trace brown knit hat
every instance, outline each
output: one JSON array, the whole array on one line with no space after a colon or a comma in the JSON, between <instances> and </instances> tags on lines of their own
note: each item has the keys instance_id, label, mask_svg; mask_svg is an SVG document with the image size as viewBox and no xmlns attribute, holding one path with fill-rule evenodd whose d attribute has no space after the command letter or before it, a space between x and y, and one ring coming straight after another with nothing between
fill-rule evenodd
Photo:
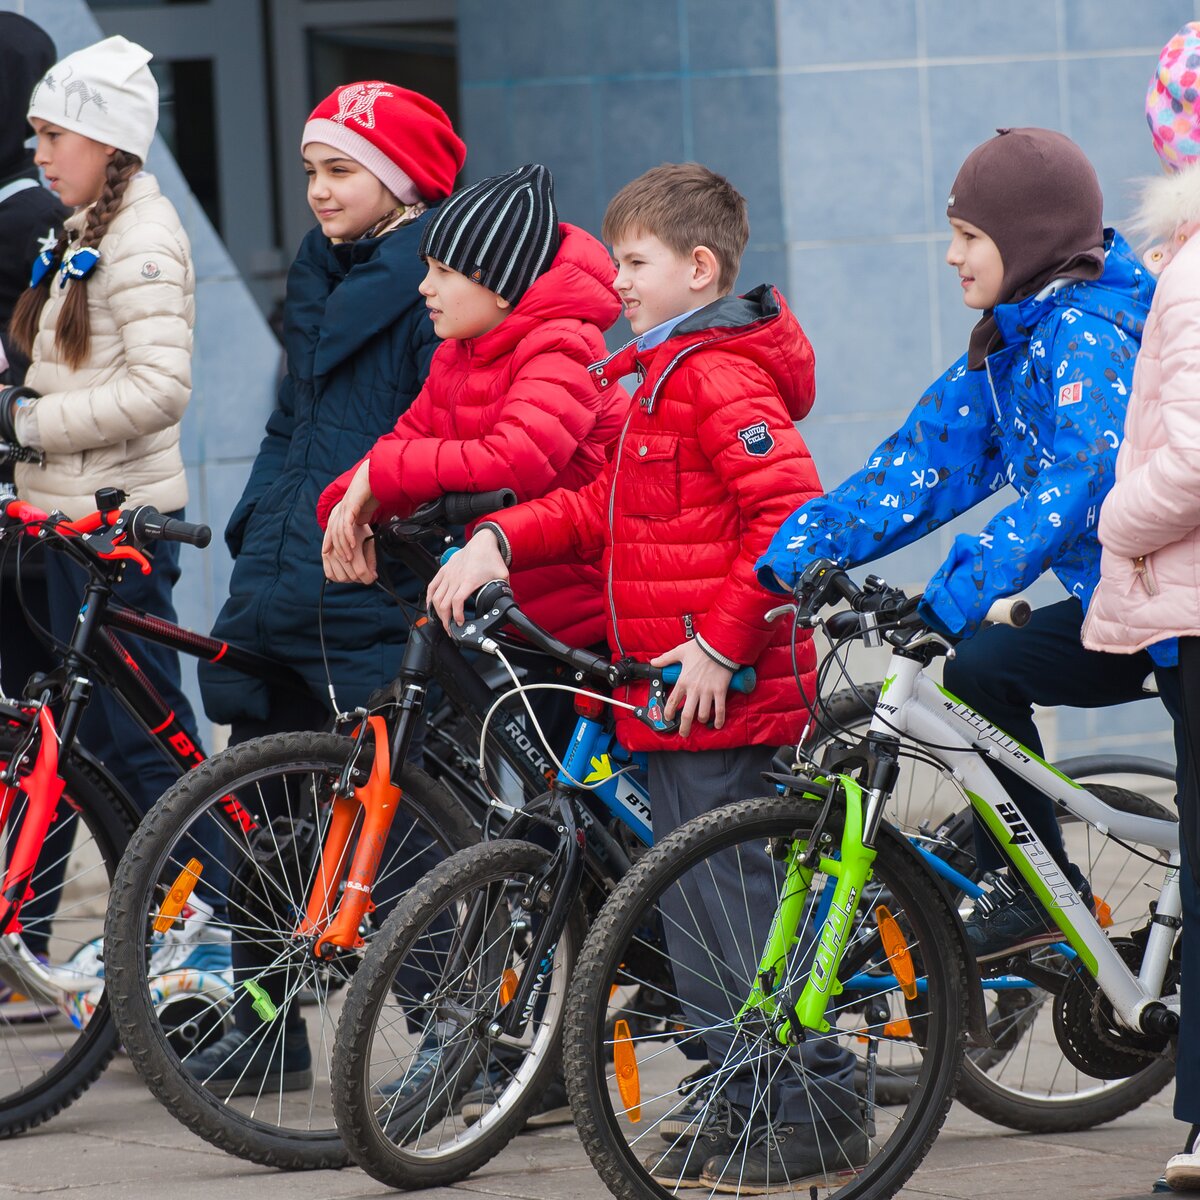
<instances>
[{"instance_id":1,"label":"brown knit hat","mask_svg":"<svg viewBox=\"0 0 1200 1200\"><path fill-rule=\"evenodd\" d=\"M1038 128L1003 129L969 154L957 174L947 206L947 215L977 226L995 242L1005 266L998 303L1010 303L1034 294L1055 278L1097 279L1104 273L1103 195L1094 169L1080 148L1062 133ZM972 333L969 366L978 370L989 351L997 349L999 336L989 309Z\"/></svg>"}]
</instances>

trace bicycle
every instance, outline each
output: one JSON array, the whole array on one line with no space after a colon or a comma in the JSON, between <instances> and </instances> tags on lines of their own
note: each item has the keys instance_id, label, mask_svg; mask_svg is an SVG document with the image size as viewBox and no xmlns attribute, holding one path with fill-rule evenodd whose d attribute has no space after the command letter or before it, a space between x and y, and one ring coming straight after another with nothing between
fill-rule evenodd
<instances>
[{"instance_id":1,"label":"bicycle","mask_svg":"<svg viewBox=\"0 0 1200 1200\"><path fill-rule=\"evenodd\" d=\"M955 1098L975 1113L1005 1127L1024 1132L1070 1132L1091 1128L1129 1112L1160 1092L1174 1077L1173 1062L1159 1057L1128 1077L1102 1078L1062 1054L1054 1033L1053 994L1033 981L1012 975L982 979L990 1029L996 1044L990 1048L968 1047ZM888 819L910 838L959 899L980 895L980 875L974 863L974 829L969 800L959 781L946 775L935 763L913 759L889 800ZM1151 868L1134 849L1094 836L1091 827L1064 811L1058 815L1069 857L1094 884L1110 936L1131 936L1145 918L1139 892ZM1121 810L1174 822L1174 765L1134 755L1103 753L1060 760L1054 768ZM876 682L846 688L820 701L820 729L805 751L815 760L829 740L841 739L856 745L871 723L883 684ZM881 1102L900 1101L912 1086L911 1067L898 1062L890 1073L876 1080ZM1034 952L1035 962L1053 962L1059 954L1052 946Z\"/></svg>"},{"instance_id":2,"label":"bicycle","mask_svg":"<svg viewBox=\"0 0 1200 1200\"><path fill-rule=\"evenodd\" d=\"M969 955L956 902L934 863L884 819L905 759L918 755L959 778L972 806L1062 934L1047 962L1027 953L990 964L986 972L999 984L1009 975L1051 993L1058 1052L1094 1072L1131 1076L1166 1054L1177 1026L1178 824L1118 808L1072 781L925 677L924 669L953 646L918 618L915 599L873 577L862 590L836 565L818 561L804 573L792 607L797 627L817 624L820 609L844 599L852 608L822 621L835 642L882 637L892 655L869 730L856 746L830 748L820 769L773 776L784 794L734 803L691 822L651 849L615 890L585 941L566 1018L565 1061L568 1087L584 1147L611 1191L620 1198L660 1196L681 1186L729 1194L825 1189L842 1197L889 1197L902 1186L933 1144L953 1096L967 1033L982 1050L993 1046L978 966ZM1002 762L1099 835L1136 848L1162 873L1141 929L1110 940L986 766L987 757ZM684 1028L670 1039L609 1029L611 989L641 983L662 954L640 934L656 916L663 920L667 943L688 935L709 949L710 975L655 999L685 1012ZM721 854L749 873L766 868L776 900L754 916L738 895L728 896L728 930L689 928L684 899ZM916 1081L895 1104L881 1103L877 1083L892 1070L880 1055L905 1056ZM679 1047L702 1044L708 1064L688 1098L677 1095Z\"/></svg>"},{"instance_id":3,"label":"bicycle","mask_svg":"<svg viewBox=\"0 0 1200 1200\"><path fill-rule=\"evenodd\" d=\"M550 762L512 709L442 627L422 616L413 623L398 677L375 695L368 710L340 722L344 733L276 735L226 750L168 791L140 826L119 866L106 926L107 975L121 1039L140 1075L173 1115L206 1140L232 1153L263 1164L294 1169L341 1166L348 1161L325 1091L340 990L354 973L386 910L408 887L449 854L475 842L489 812L478 798L493 783L493 765L502 762L526 798L545 793ZM156 925L168 924L211 865L191 852L202 830L221 829L230 884L221 890L235 956L235 989L197 1036L183 1040L162 1021L147 958ZM516 501L512 492L447 496L378 531L378 546L426 582L438 567L425 541L447 541L450 529ZM489 713L504 712L503 720L491 720L487 754L470 754L478 765L465 772L466 749L456 751L466 794L456 795L407 762L414 734L434 683L443 691L447 709L480 745ZM189 1070L231 1025L245 1033L242 1053L194 1077ZM509 661L536 670L548 660L527 645L507 644ZM304 992L317 1002L313 1028L305 1027L308 1067L297 1030ZM623 868L624 851L598 827L592 832L617 873ZM579 672L591 669L595 656L561 647ZM233 797L245 828L230 827L221 812ZM238 979L237 954L262 958Z\"/></svg>"},{"instance_id":4,"label":"bicycle","mask_svg":"<svg viewBox=\"0 0 1200 1200\"><path fill-rule=\"evenodd\" d=\"M78 620L56 671L31 678L23 700L0 699L0 979L9 997L0 1010L0 1137L29 1130L68 1106L98 1077L116 1050L117 1040L104 993L103 967L90 946L99 933L116 863L140 815L118 780L75 739L93 689L105 686L121 696L141 727L182 775L203 758L191 738L164 704L116 633L128 634L229 665L284 687L299 682L286 667L121 605L112 590L125 568L151 569L141 549L155 539L207 545L208 527L170 519L148 506L122 510L125 494L113 488L96 493L97 511L75 521L34 508L0 485L0 537L29 536L51 552L65 553L89 573ZM172 1007L178 1017L204 991L177 987ZM0 444L0 458L29 457L36 452ZM201 980L205 987L220 987L219 979Z\"/></svg>"},{"instance_id":5,"label":"bicycle","mask_svg":"<svg viewBox=\"0 0 1200 1200\"><path fill-rule=\"evenodd\" d=\"M567 647L533 624L516 606L506 585L494 582L479 592L474 620L451 635L485 651L500 653L493 633L506 623L536 647L572 667L578 720L549 791L513 815L500 838L461 851L424 877L391 912L351 982L334 1046L332 1089L336 1121L356 1162L377 1180L402 1188L443 1186L465 1177L495 1156L522 1128L558 1064L565 996L587 919L652 838L643 754L627 752L615 738L608 700L582 686L591 681L610 689L642 678L650 681L648 702L632 709L639 720L661 733L678 727L663 716L667 685L678 677L678 667L658 669L628 659L617 662ZM730 685L743 692L753 688L754 672L743 668ZM463 1103L481 1081L483 1093L473 1102Z\"/></svg>"}]
</instances>

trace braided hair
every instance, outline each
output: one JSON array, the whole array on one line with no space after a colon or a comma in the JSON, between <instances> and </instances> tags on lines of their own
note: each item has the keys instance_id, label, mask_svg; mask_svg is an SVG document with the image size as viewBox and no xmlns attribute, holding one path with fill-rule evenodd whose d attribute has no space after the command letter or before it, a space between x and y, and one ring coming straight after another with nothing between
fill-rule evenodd
<instances>
[{"instance_id":1,"label":"braided hair","mask_svg":"<svg viewBox=\"0 0 1200 1200\"><path fill-rule=\"evenodd\" d=\"M142 167L142 159L118 149L110 157L106 165L105 178L100 197L87 211L87 218L79 238L79 248L96 248L105 235L109 224L120 208L129 183ZM55 344L67 365L76 369L85 362L89 354L91 333L87 302L87 278L68 280L66 297L60 310L55 330ZM58 276L58 270L50 270L38 284L28 288L19 298L13 312L9 332L11 344L26 357L31 357L42 309ZM68 236L64 233L56 244L53 254L55 263L59 263L68 246Z\"/></svg>"}]
</instances>

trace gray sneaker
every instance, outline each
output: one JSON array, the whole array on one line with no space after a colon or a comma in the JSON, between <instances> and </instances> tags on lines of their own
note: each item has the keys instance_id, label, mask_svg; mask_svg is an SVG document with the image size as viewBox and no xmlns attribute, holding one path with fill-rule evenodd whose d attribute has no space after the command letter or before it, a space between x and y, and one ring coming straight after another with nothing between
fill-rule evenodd
<instances>
[{"instance_id":1,"label":"gray sneaker","mask_svg":"<svg viewBox=\"0 0 1200 1200\"><path fill-rule=\"evenodd\" d=\"M690 1138L695 1136L705 1110L713 1094L717 1078L717 1069L707 1062L703 1066L682 1080L677 1089L684 1101L660 1122L658 1127L660 1135L665 1141L673 1142L682 1135Z\"/></svg>"},{"instance_id":2,"label":"gray sneaker","mask_svg":"<svg viewBox=\"0 0 1200 1200\"><path fill-rule=\"evenodd\" d=\"M747 1137L746 1117L721 1096L714 1096L700 1119L694 1122L687 1133L676 1138L668 1148L650 1153L642 1162L654 1181L669 1189L701 1186L701 1175L706 1163L716 1156L738 1155Z\"/></svg>"},{"instance_id":3,"label":"gray sneaker","mask_svg":"<svg viewBox=\"0 0 1200 1200\"><path fill-rule=\"evenodd\" d=\"M742 1146L715 1156L705 1163L699 1183L718 1192L745 1195L765 1194L775 1190L793 1191L799 1186L831 1184L855 1174L870 1158L870 1144L860 1114L852 1117L841 1115L826 1119L820 1117L816 1124L776 1124L759 1131L748 1149Z\"/></svg>"}]
</instances>

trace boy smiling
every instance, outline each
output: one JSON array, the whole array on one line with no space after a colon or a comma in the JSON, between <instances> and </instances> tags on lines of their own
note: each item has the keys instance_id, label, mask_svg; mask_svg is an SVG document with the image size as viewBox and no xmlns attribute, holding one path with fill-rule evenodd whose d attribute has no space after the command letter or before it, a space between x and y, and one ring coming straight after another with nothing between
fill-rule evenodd
<instances>
[{"instance_id":1,"label":"boy smiling","mask_svg":"<svg viewBox=\"0 0 1200 1200\"><path fill-rule=\"evenodd\" d=\"M617 732L628 749L647 751L655 837L723 803L761 793L775 746L799 739L806 709L792 668L790 627L773 628L764 619L771 600L754 576L754 562L789 509L821 493L816 470L795 425L814 403L813 354L807 339L777 290L766 284L740 297L731 295L749 232L744 199L726 180L699 164L663 164L628 184L609 205L602 230L618 268L615 286L636 339L591 370L598 391L635 371L641 381L612 459L598 480L577 492L560 491L493 516L433 580L427 596L444 621L464 619L464 606L481 585L533 562L598 562L607 585L609 643L616 656L682 666L666 712L680 717L680 737L659 735L618 709ZM850 1058L833 1043L815 1039L790 1056L795 1068L771 1086L772 1148L738 1166L741 1185L750 1189L784 1173L791 1181L862 1162L867 1153ZM671 1188L723 1177L730 1156L745 1157L748 1139L761 1133L749 1115L764 1102L752 1071L728 1066L732 1037L710 1028L703 1039L708 1079L690 1091L688 1132L645 1160L653 1177ZM698 1013L720 1011L725 998L709 978L707 949L669 929L668 946L683 999ZM716 888L705 883L688 900L720 934L720 955L731 964L758 938L748 922L729 915ZM767 860L748 882L767 913L775 902L774 879ZM750 695L726 695L733 671L753 663L758 683ZM814 694L814 650L806 637L795 648L807 695ZM645 703L645 684L616 693L622 701Z\"/></svg>"}]
</instances>

